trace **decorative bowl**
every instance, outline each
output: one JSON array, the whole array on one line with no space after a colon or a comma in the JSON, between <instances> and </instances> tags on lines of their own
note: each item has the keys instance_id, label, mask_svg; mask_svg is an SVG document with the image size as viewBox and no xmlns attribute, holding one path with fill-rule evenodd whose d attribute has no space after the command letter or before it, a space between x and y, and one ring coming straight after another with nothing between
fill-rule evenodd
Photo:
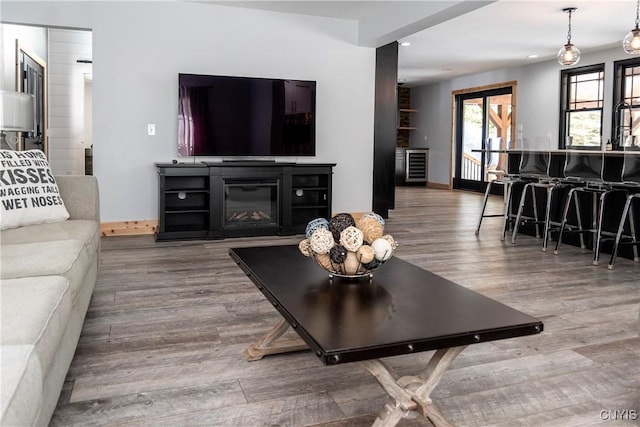
<instances>
[{"instance_id":1,"label":"decorative bowl","mask_svg":"<svg viewBox=\"0 0 640 427\"><path fill-rule=\"evenodd\" d=\"M303 255L314 259L318 266L328 272L330 278L337 277L352 279L369 278L373 277L373 272L379 268L392 256L397 244L391 235L384 235L384 220L378 215L374 213L367 213L355 220L351 214L345 213L340 213L329 219L317 218L309 222L306 229L306 239L302 240L299 245L300 251Z\"/></svg>"}]
</instances>

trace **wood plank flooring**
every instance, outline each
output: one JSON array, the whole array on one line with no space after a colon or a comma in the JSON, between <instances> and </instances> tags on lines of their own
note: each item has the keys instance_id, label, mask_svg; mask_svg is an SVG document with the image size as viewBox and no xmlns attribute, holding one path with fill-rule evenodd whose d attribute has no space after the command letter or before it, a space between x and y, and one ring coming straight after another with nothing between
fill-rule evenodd
<instances>
[{"instance_id":1,"label":"wood plank flooring","mask_svg":"<svg viewBox=\"0 0 640 427\"><path fill-rule=\"evenodd\" d=\"M151 236L103 237L101 270L80 340L51 426L320 426L324 427L369 426L388 399L371 375L355 363L326 367L310 352L271 356L256 362L245 362L242 351L279 321L279 315L228 256L229 247L297 243L301 236L156 243ZM398 189L396 205L385 228L400 243L396 256L543 320L546 328L541 335L471 345L454 362L433 395L445 415L458 426L608 426L640 424L640 339L638 335L638 310L640 303L640 264L620 257L612 272L604 265L591 266L591 252L563 244L558 255L541 252L541 240L520 235L515 245L500 242L500 219L486 218L479 236L473 234L481 201L481 194L408 187ZM384 359L401 375L419 373L431 352ZM428 421L420 418L402 420L400 426L431 426ZM501 198L491 200L491 210L500 210Z\"/></svg>"}]
</instances>

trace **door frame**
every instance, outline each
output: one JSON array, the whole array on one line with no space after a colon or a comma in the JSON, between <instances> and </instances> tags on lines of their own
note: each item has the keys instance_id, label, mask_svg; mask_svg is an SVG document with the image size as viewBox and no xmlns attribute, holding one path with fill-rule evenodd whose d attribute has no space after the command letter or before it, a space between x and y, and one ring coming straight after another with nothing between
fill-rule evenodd
<instances>
[{"instance_id":1,"label":"door frame","mask_svg":"<svg viewBox=\"0 0 640 427\"><path fill-rule=\"evenodd\" d=\"M512 105L511 116L511 134L514 141L516 136L517 110L517 80L494 84L451 91L451 133L450 148L450 171L449 188L454 190L454 178L456 173L457 141L457 130L458 126L457 111L458 110L457 99L459 95L465 95L475 93L487 92L499 89L511 88L511 101ZM477 190L484 191L485 184L484 184Z\"/></svg>"}]
</instances>

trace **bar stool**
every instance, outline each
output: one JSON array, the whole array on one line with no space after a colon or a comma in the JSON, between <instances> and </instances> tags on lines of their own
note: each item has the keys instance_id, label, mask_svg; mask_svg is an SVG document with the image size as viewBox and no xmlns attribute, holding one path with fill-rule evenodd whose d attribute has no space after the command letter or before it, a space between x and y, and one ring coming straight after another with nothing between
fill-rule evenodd
<instances>
[{"instance_id":1,"label":"bar stool","mask_svg":"<svg viewBox=\"0 0 640 427\"><path fill-rule=\"evenodd\" d=\"M636 234L634 216L633 201L640 198L640 150L636 147L626 147L624 153L623 167L621 179L623 185L630 191L627 195L622 213L615 237L615 239L608 267L611 271L613 267L618 251L620 244L632 245L633 251L634 261L640 261L637 247L640 243L637 241ZM629 225L629 234L624 234L624 226L628 219Z\"/></svg>"},{"instance_id":2,"label":"bar stool","mask_svg":"<svg viewBox=\"0 0 640 427\"><path fill-rule=\"evenodd\" d=\"M602 228L603 212L607 197L618 190L613 188L613 183L607 182L603 179L604 165L604 152L600 152L576 150L568 150L566 154L565 173L566 182L574 182L565 201L562 218L555 247L554 254L558 254L559 247L564 233L578 233L580 238L580 247L585 250L584 234L589 233L594 234L594 253L593 266L598 264L601 236L606 233ZM591 194L593 198L592 207L594 220L592 227L588 228L583 227L579 193ZM576 224L568 224L568 214L573 200L576 216Z\"/></svg>"},{"instance_id":3,"label":"bar stool","mask_svg":"<svg viewBox=\"0 0 640 427\"><path fill-rule=\"evenodd\" d=\"M553 193L557 186L561 184L559 178L551 177L550 173L551 153L547 150L534 150L526 149L522 151L520 166L520 176L521 180L526 181L521 194L518 210L515 217L511 243L514 244L520 226L528 223L535 224L537 238L541 237L540 226L544 224L546 233L548 225L548 219ZM546 205L544 219L540 218L538 211L537 194L536 189L545 189L546 193ZM524 215L524 211L528 196L530 196L533 212L533 217Z\"/></svg>"},{"instance_id":4,"label":"bar stool","mask_svg":"<svg viewBox=\"0 0 640 427\"><path fill-rule=\"evenodd\" d=\"M501 240L505 240L506 233L511 216L510 213L510 208L512 196L512 188L514 184L521 182L519 175L517 174L502 170L488 170L487 173L495 176L495 178L488 183L485 192L482 207L475 232L475 235L479 235L481 225L483 218L492 217L503 217L503 222ZM503 212L499 214L485 214L488 199L492 189L495 185L499 185L503 186Z\"/></svg>"}]
</instances>

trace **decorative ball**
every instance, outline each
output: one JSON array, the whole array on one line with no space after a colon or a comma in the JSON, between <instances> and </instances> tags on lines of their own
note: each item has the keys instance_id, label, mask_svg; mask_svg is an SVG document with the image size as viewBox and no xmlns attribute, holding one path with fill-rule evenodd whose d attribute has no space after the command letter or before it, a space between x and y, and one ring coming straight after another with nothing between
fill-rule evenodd
<instances>
[{"instance_id":1,"label":"decorative ball","mask_svg":"<svg viewBox=\"0 0 640 427\"><path fill-rule=\"evenodd\" d=\"M329 222L327 219L323 218L317 218L312 220L308 223L306 227L305 234L307 238L310 238L315 230L320 228L329 229Z\"/></svg>"},{"instance_id":2,"label":"decorative ball","mask_svg":"<svg viewBox=\"0 0 640 427\"><path fill-rule=\"evenodd\" d=\"M348 213L338 213L329 220L329 229L333 234L334 240L338 243L340 240L340 233L345 229L350 226L355 226L356 223L352 215Z\"/></svg>"},{"instance_id":3,"label":"decorative ball","mask_svg":"<svg viewBox=\"0 0 640 427\"><path fill-rule=\"evenodd\" d=\"M345 247L349 251L356 252L360 247L363 243L363 233L359 229L354 226L349 226L342 231L340 235L340 244Z\"/></svg>"},{"instance_id":4,"label":"decorative ball","mask_svg":"<svg viewBox=\"0 0 640 427\"><path fill-rule=\"evenodd\" d=\"M310 246L313 252L317 254L325 254L329 252L335 244L333 237L333 235L329 230L321 228L317 228L313 233L310 239Z\"/></svg>"},{"instance_id":5,"label":"decorative ball","mask_svg":"<svg viewBox=\"0 0 640 427\"><path fill-rule=\"evenodd\" d=\"M368 269L369 270L374 270L379 267L382 263L382 261L380 261L374 258L371 262L364 264L364 267Z\"/></svg>"},{"instance_id":6,"label":"decorative ball","mask_svg":"<svg viewBox=\"0 0 640 427\"><path fill-rule=\"evenodd\" d=\"M363 215L363 218L368 217L374 218L377 221L384 227L385 224L385 220L378 214L374 212L370 212Z\"/></svg>"},{"instance_id":7,"label":"decorative ball","mask_svg":"<svg viewBox=\"0 0 640 427\"><path fill-rule=\"evenodd\" d=\"M393 250L395 250L398 246L397 242L395 240L392 236L387 234L387 235L382 236L383 239L387 240L390 244Z\"/></svg>"},{"instance_id":8,"label":"decorative ball","mask_svg":"<svg viewBox=\"0 0 640 427\"><path fill-rule=\"evenodd\" d=\"M375 259L379 261L385 261L390 258L393 252L393 249L389 241L383 238L378 238L371 243L371 247L372 247L375 253Z\"/></svg>"},{"instance_id":9,"label":"decorative ball","mask_svg":"<svg viewBox=\"0 0 640 427\"><path fill-rule=\"evenodd\" d=\"M348 251L346 257L344 261L344 271L346 275L354 275L357 273L360 266L360 262L355 252Z\"/></svg>"},{"instance_id":10,"label":"decorative ball","mask_svg":"<svg viewBox=\"0 0 640 427\"><path fill-rule=\"evenodd\" d=\"M356 221L350 213L340 213L327 220L323 218L317 218L310 221L307 225L305 231L306 238L299 242L298 248L302 255L313 258L320 267L329 272L330 276L336 275L351 278L371 277L374 271L381 266L390 258L398 245L392 236L383 234L385 221L380 215L371 212L365 214Z\"/></svg>"},{"instance_id":11,"label":"decorative ball","mask_svg":"<svg viewBox=\"0 0 640 427\"><path fill-rule=\"evenodd\" d=\"M375 253L372 247L368 245L363 245L357 250L356 254L358 258L362 264L366 264L374 260L375 258Z\"/></svg>"},{"instance_id":12,"label":"decorative ball","mask_svg":"<svg viewBox=\"0 0 640 427\"><path fill-rule=\"evenodd\" d=\"M309 239L305 239L300 242L298 246L300 251L305 257L309 257L312 255L312 251L311 246Z\"/></svg>"},{"instance_id":13,"label":"decorative ball","mask_svg":"<svg viewBox=\"0 0 640 427\"><path fill-rule=\"evenodd\" d=\"M347 256L347 251L343 246L339 245L335 245L330 249L329 254L329 255L331 259L334 263L340 264L344 262Z\"/></svg>"},{"instance_id":14,"label":"decorative ball","mask_svg":"<svg viewBox=\"0 0 640 427\"><path fill-rule=\"evenodd\" d=\"M319 254L315 255L316 262L322 267L327 270L334 273L337 271L332 262L330 258L329 254Z\"/></svg>"},{"instance_id":15,"label":"decorative ball","mask_svg":"<svg viewBox=\"0 0 640 427\"><path fill-rule=\"evenodd\" d=\"M372 217L363 217L358 220L357 227L363 232L363 239L368 242L372 242L377 239L382 237L384 228L381 223Z\"/></svg>"}]
</instances>

